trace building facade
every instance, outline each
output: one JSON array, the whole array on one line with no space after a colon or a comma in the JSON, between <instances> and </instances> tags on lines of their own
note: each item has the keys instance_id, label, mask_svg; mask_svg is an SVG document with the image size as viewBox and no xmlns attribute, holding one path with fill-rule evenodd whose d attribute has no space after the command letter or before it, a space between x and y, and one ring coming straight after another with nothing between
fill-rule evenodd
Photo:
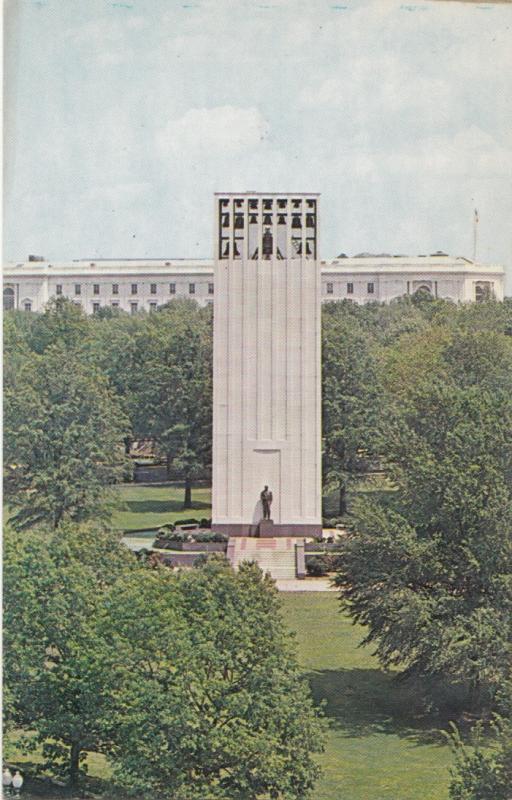
<instances>
[{"instance_id":1,"label":"building facade","mask_svg":"<svg viewBox=\"0 0 512 800\"><path fill-rule=\"evenodd\" d=\"M119 308L127 312L151 311L177 297L193 298L201 305L213 302L215 295L214 261L209 259L199 260L177 259L105 259L56 262L31 257L27 262L10 263L4 267L3 309L13 308L22 310L41 311L52 297L65 296L84 308L87 313L93 313L103 307ZM322 301L348 299L358 303L375 301L386 302L403 295L412 295L420 290L429 292L433 296L449 299L455 302L478 302L490 296L502 301L504 294L504 267L475 263L465 258L436 253L430 256L362 256L320 261Z\"/></svg>"},{"instance_id":2,"label":"building facade","mask_svg":"<svg viewBox=\"0 0 512 800\"><path fill-rule=\"evenodd\" d=\"M212 527L231 536L264 535L268 537L320 536L321 532L321 464L320 269L317 257L318 195L309 194L224 194L215 196L217 229L215 272L216 297L214 323ZM266 486L273 496L266 522L261 493Z\"/></svg>"}]
</instances>

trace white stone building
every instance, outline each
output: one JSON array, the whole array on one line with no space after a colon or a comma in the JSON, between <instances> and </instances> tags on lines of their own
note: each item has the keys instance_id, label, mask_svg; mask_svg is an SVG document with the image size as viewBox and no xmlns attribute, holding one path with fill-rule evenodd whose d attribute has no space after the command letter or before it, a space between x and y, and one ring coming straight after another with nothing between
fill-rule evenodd
<instances>
[{"instance_id":1,"label":"white stone building","mask_svg":"<svg viewBox=\"0 0 512 800\"><path fill-rule=\"evenodd\" d=\"M66 296L90 313L104 306L116 307L132 313L142 310L150 311L176 297L190 297L202 305L214 300L214 262L210 259L107 259L49 262L42 258L30 257L27 262L11 263L4 266L3 308L41 311L51 297ZM504 295L504 270L502 266L476 264L465 258L438 253L430 256L410 256L365 255L349 258L343 257L320 262L322 301L347 299L360 303L372 301L387 302L394 298L423 289L435 296L459 302L479 301L490 295L501 301Z\"/></svg>"}]
</instances>

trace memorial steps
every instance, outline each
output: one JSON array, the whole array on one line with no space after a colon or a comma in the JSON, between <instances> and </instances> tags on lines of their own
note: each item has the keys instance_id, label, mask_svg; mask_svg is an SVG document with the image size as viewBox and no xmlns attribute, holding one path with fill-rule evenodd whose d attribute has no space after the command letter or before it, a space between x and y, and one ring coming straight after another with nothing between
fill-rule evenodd
<instances>
[{"instance_id":1,"label":"memorial steps","mask_svg":"<svg viewBox=\"0 0 512 800\"><path fill-rule=\"evenodd\" d=\"M236 569L242 561L256 561L262 570L269 573L274 580L288 580L295 579L297 575L296 539L288 538L231 537L228 544L227 555L231 565Z\"/></svg>"}]
</instances>

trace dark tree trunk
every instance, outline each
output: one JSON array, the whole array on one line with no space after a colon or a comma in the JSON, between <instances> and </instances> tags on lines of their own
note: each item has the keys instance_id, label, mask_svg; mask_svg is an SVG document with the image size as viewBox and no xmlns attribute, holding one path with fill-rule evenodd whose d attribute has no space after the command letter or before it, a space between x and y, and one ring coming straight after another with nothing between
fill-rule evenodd
<instances>
[{"instance_id":1,"label":"dark tree trunk","mask_svg":"<svg viewBox=\"0 0 512 800\"><path fill-rule=\"evenodd\" d=\"M57 529L62 519L63 515L63 509L59 509L55 511L53 525L54 529Z\"/></svg>"},{"instance_id":2,"label":"dark tree trunk","mask_svg":"<svg viewBox=\"0 0 512 800\"><path fill-rule=\"evenodd\" d=\"M79 742L72 742L70 752L69 775L69 784L71 788L75 788L78 786L79 778L79 762L81 749Z\"/></svg>"},{"instance_id":3,"label":"dark tree trunk","mask_svg":"<svg viewBox=\"0 0 512 800\"><path fill-rule=\"evenodd\" d=\"M167 453L166 458L166 470L167 480L170 480L171 474L172 459L172 455L171 453Z\"/></svg>"},{"instance_id":4,"label":"dark tree trunk","mask_svg":"<svg viewBox=\"0 0 512 800\"><path fill-rule=\"evenodd\" d=\"M185 479L185 491L183 509L187 509L192 508L192 483L191 478L187 476Z\"/></svg>"},{"instance_id":5,"label":"dark tree trunk","mask_svg":"<svg viewBox=\"0 0 512 800\"><path fill-rule=\"evenodd\" d=\"M469 701L470 711L476 714L481 710L482 700L482 688L480 679L477 677L470 683L469 696Z\"/></svg>"},{"instance_id":6,"label":"dark tree trunk","mask_svg":"<svg viewBox=\"0 0 512 800\"><path fill-rule=\"evenodd\" d=\"M344 482L340 484L339 491L339 507L338 509L340 517L347 513L347 497L346 486Z\"/></svg>"}]
</instances>

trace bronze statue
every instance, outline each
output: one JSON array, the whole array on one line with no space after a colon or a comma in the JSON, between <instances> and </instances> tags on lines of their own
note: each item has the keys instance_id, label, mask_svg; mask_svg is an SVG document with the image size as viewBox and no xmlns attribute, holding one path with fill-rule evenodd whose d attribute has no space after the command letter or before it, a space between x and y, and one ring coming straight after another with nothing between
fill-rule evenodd
<instances>
[{"instance_id":1,"label":"bronze statue","mask_svg":"<svg viewBox=\"0 0 512 800\"><path fill-rule=\"evenodd\" d=\"M273 498L272 492L269 489L267 485L265 485L264 490L261 492L260 497L262 503L263 511L263 519L270 519L270 508Z\"/></svg>"}]
</instances>

